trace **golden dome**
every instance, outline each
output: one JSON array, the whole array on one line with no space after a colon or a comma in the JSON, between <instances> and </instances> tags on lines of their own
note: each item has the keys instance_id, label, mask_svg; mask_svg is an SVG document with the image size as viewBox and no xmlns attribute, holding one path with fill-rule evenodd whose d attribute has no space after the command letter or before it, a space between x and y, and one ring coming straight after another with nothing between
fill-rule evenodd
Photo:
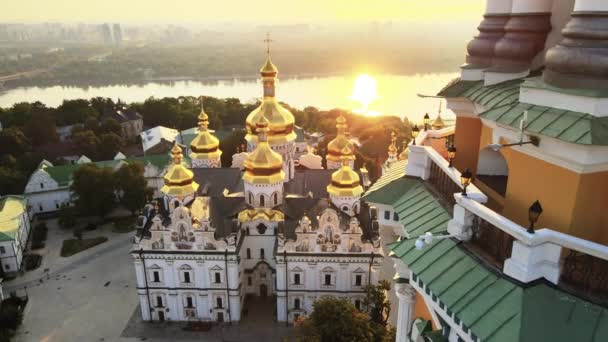
<instances>
[{"instance_id":1,"label":"golden dome","mask_svg":"<svg viewBox=\"0 0 608 342\"><path fill-rule=\"evenodd\" d=\"M267 120L269 129L267 139L269 144L274 145L287 143L295 140L296 135L293 129L295 121L293 114L285 108L273 97L265 97L259 107L251 112L246 119L247 133L245 140L257 143L257 127L263 119Z\"/></svg>"},{"instance_id":2,"label":"golden dome","mask_svg":"<svg viewBox=\"0 0 608 342\"><path fill-rule=\"evenodd\" d=\"M238 218L239 222L248 222L252 221L263 220L273 222L280 222L284 221L284 215L281 211L270 209L256 208L258 209L246 209L238 213Z\"/></svg>"},{"instance_id":3,"label":"golden dome","mask_svg":"<svg viewBox=\"0 0 608 342\"><path fill-rule=\"evenodd\" d=\"M273 77L277 75L278 71L277 67L272 63L269 54L265 63L260 70L261 75L264 77Z\"/></svg>"},{"instance_id":4,"label":"golden dome","mask_svg":"<svg viewBox=\"0 0 608 342\"><path fill-rule=\"evenodd\" d=\"M261 122L257 125L256 130L258 134L258 143L255 149L247 157L244 162L245 171L243 177L244 181L254 184L275 184L283 181L285 177L283 169L283 163L282 156L271 149L267 140L268 126L268 120L262 116Z\"/></svg>"},{"instance_id":5,"label":"golden dome","mask_svg":"<svg viewBox=\"0 0 608 342\"><path fill-rule=\"evenodd\" d=\"M333 140L328 143L327 150L327 160L337 162L341 161L342 151L346 148L352 154L353 149L354 145L348 138L345 133L347 127L346 120L342 114L336 119L337 136Z\"/></svg>"},{"instance_id":6,"label":"golden dome","mask_svg":"<svg viewBox=\"0 0 608 342\"><path fill-rule=\"evenodd\" d=\"M220 158L222 152L219 148L219 140L212 134L208 131L209 119L207 114L205 113L201 98L201 112L198 117L199 121L199 133L192 141L190 146L191 150L191 158L196 159L215 159Z\"/></svg>"},{"instance_id":7,"label":"golden dome","mask_svg":"<svg viewBox=\"0 0 608 342\"><path fill-rule=\"evenodd\" d=\"M409 149L405 140L403 142L403 149L401 153L399 154L398 159L400 160L404 160L408 158L409 153Z\"/></svg>"},{"instance_id":8,"label":"golden dome","mask_svg":"<svg viewBox=\"0 0 608 342\"><path fill-rule=\"evenodd\" d=\"M441 117L441 113L439 113L437 117L432 124L433 129L441 129L445 127L445 124L442 118Z\"/></svg>"},{"instance_id":9,"label":"golden dome","mask_svg":"<svg viewBox=\"0 0 608 342\"><path fill-rule=\"evenodd\" d=\"M342 164L341 168L334 172L331 178L331 182L327 187L327 192L331 195L339 197L354 197L359 196L363 193L363 189L360 183L359 175L354 171L353 171L349 165L351 160L355 158L352 157L352 150L347 146L341 151L342 157L341 156Z\"/></svg>"},{"instance_id":10,"label":"golden dome","mask_svg":"<svg viewBox=\"0 0 608 342\"><path fill-rule=\"evenodd\" d=\"M182 160L182 150L176 142L171 150L171 152L173 163L163 177L165 185L160 189L164 194L172 196L184 196L190 194L194 194L200 185L194 181L192 171L183 165Z\"/></svg>"}]
</instances>

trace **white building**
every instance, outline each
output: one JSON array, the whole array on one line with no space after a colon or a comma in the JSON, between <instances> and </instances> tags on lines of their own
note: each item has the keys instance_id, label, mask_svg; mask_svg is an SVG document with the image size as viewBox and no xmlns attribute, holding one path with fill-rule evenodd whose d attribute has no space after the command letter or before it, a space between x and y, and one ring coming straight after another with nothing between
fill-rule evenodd
<instances>
[{"instance_id":1,"label":"white building","mask_svg":"<svg viewBox=\"0 0 608 342\"><path fill-rule=\"evenodd\" d=\"M20 196L16 196L8 195L0 198L0 279L3 274L18 272L21 268L24 253L31 229L30 220L28 212L27 200Z\"/></svg>"},{"instance_id":2,"label":"white building","mask_svg":"<svg viewBox=\"0 0 608 342\"><path fill-rule=\"evenodd\" d=\"M377 222L372 220L370 207L359 200L363 190L359 175L350 166L353 152L346 147L341 153L342 165L338 170L294 169L284 163L283 154L288 153L289 160L293 160L294 149L278 149L272 142L290 142L293 134L289 129L277 127L293 120L291 113L283 109L279 115L268 118L263 114L248 121L250 141L255 143L243 162L244 172L239 168L217 168L202 160L192 164L207 166L190 169L182 162L182 149L176 144L172 150L174 164L164 174L163 201L146 206L145 214L138 219L138 231L132 251L137 281L137 290L144 320L201 321L240 321L247 295L263 297L276 296L276 321L292 321L299 316L310 314L315 300L327 295L347 298L360 308L365 296L364 285L377 283L382 256L377 233ZM268 60L263 70L266 80L270 70L277 70ZM274 96L274 89L265 89L265 94ZM211 153L197 158L212 158L217 154ZM268 99L261 107L274 105ZM255 115L261 112L259 108L251 113ZM291 171L293 180L287 179ZM209 134L203 130L198 134Z\"/></svg>"},{"instance_id":3,"label":"white building","mask_svg":"<svg viewBox=\"0 0 608 342\"><path fill-rule=\"evenodd\" d=\"M24 196L27 198L32 210L32 214L48 213L56 211L63 205L69 205L71 202L71 195L70 188L72 181L72 176L74 171L83 164L91 163L91 160L82 155L79 160L74 164L70 164L54 166L53 164L45 160L40 163L38 168L30 177L24 191ZM114 160L93 162L100 167L109 167L117 171L122 165L135 162L139 162L144 164L144 176L147 180L148 186L154 189L154 197L160 196L160 189L162 186L162 176L170 160L169 156L165 155L149 155L144 157L126 158L119 152Z\"/></svg>"}]
</instances>

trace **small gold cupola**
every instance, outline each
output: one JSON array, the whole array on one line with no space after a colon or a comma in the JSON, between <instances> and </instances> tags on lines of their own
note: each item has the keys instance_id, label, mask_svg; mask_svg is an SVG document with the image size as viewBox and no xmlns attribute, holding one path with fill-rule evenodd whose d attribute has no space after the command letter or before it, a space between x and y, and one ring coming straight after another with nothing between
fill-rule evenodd
<instances>
[{"instance_id":1,"label":"small gold cupola","mask_svg":"<svg viewBox=\"0 0 608 342\"><path fill-rule=\"evenodd\" d=\"M328 143L327 150L327 157L328 162L335 163L340 163L342 159L343 152L346 146L348 151L350 151L352 157L353 148L353 144L348 138L346 134L347 126L345 117L341 114L336 120L337 136L333 140ZM330 167L328 163L328 168Z\"/></svg>"},{"instance_id":2,"label":"small gold cupola","mask_svg":"<svg viewBox=\"0 0 608 342\"><path fill-rule=\"evenodd\" d=\"M206 166L214 166L218 167L221 165L214 165L219 163L222 152L219 148L219 140L208 130L209 122L209 116L205 113L203 105L203 100L201 97L201 112L198 117L199 131L198 135L193 139L190 146L191 152L190 156L193 161L193 166L199 161L208 161L212 163Z\"/></svg>"},{"instance_id":3,"label":"small gold cupola","mask_svg":"<svg viewBox=\"0 0 608 342\"><path fill-rule=\"evenodd\" d=\"M178 197L195 194L199 186L200 185L193 180L193 172L186 167L182 162L183 157L182 150L176 141L170 153L173 159L173 163L164 175L164 185L160 191L167 195Z\"/></svg>"},{"instance_id":4,"label":"small gold cupola","mask_svg":"<svg viewBox=\"0 0 608 342\"><path fill-rule=\"evenodd\" d=\"M396 140L397 142L395 131L391 132L391 143L388 148L388 152L389 156L392 154L396 154L398 150L397 146L396 145Z\"/></svg>"},{"instance_id":5,"label":"small gold cupola","mask_svg":"<svg viewBox=\"0 0 608 342\"><path fill-rule=\"evenodd\" d=\"M243 181L253 184L273 184L283 182L285 178L285 173L283 170L283 161L281 155L273 151L268 144L267 138L269 122L264 116L257 125L256 130L258 133L258 143L256 147L247 157L244 162L244 167L245 171L243 177Z\"/></svg>"},{"instance_id":6,"label":"small gold cupola","mask_svg":"<svg viewBox=\"0 0 608 342\"><path fill-rule=\"evenodd\" d=\"M406 140L403 140L403 145L402 150L398 157L399 160L405 160L407 159L409 154L409 149Z\"/></svg>"},{"instance_id":7,"label":"small gold cupola","mask_svg":"<svg viewBox=\"0 0 608 342\"><path fill-rule=\"evenodd\" d=\"M361 185L359 175L350 167L350 163L353 158L352 151L347 145L342 149L341 158L342 164L341 168L334 172L331 178L331 182L327 187L327 191L331 196L342 197L358 197L363 193L363 189Z\"/></svg>"}]
</instances>

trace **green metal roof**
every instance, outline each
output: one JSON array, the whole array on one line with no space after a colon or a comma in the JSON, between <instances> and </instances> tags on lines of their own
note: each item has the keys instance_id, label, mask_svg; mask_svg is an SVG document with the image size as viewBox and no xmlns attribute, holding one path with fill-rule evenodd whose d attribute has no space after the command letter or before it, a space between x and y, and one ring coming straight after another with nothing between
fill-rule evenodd
<instances>
[{"instance_id":1,"label":"green metal roof","mask_svg":"<svg viewBox=\"0 0 608 342\"><path fill-rule=\"evenodd\" d=\"M554 138L571 143L590 145L608 145L608 117L598 117L585 113L571 111L542 106L527 104L519 102L519 90L523 82L526 87L554 89L535 78L513 80L489 86L484 86L482 81L463 81L457 78L440 91L439 95L447 97L464 97L474 102L484 106L487 110L479 115L482 118L494 121L514 128L519 130L519 122L523 117L524 111L528 110L528 121L526 131ZM574 95L587 96L602 96L601 92L578 91Z\"/></svg>"},{"instance_id":2,"label":"green metal roof","mask_svg":"<svg viewBox=\"0 0 608 342\"><path fill-rule=\"evenodd\" d=\"M171 162L171 157L167 154L160 154L156 155L149 155L141 157L134 157L121 160L112 160L92 162L99 167L108 167L112 168L114 167L123 161L127 163L140 162L146 165L149 163L158 168L162 169ZM70 181L71 181L73 172L83 164L67 164L65 165L61 165L42 168L61 186L68 186Z\"/></svg>"},{"instance_id":3,"label":"green metal roof","mask_svg":"<svg viewBox=\"0 0 608 342\"><path fill-rule=\"evenodd\" d=\"M525 130L532 133L536 133L561 140L573 143L589 145L608 145L608 117L598 117L588 114L542 106L520 103L516 101L512 104L499 106L478 115L482 118L494 121L514 128L519 130L519 123L523 116L525 111L528 110L528 118Z\"/></svg>"},{"instance_id":4,"label":"green metal roof","mask_svg":"<svg viewBox=\"0 0 608 342\"><path fill-rule=\"evenodd\" d=\"M393 163L389 168L386 173L381 176L366 192L363 198L368 200L368 202L372 202L386 204L391 204L389 203L385 203L387 200L383 198L386 195L376 196L371 195L377 190L392 182L405 176L405 169L407 164L407 160L400 160Z\"/></svg>"}]
</instances>

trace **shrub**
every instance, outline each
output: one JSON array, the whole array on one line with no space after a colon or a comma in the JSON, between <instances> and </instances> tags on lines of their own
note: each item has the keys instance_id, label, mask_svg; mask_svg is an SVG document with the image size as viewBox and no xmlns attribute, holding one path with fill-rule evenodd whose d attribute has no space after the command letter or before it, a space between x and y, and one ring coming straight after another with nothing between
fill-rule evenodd
<instances>
[{"instance_id":1,"label":"shrub","mask_svg":"<svg viewBox=\"0 0 608 342\"><path fill-rule=\"evenodd\" d=\"M81 229L76 229L73 234L74 237L79 240L82 240L83 236L83 230Z\"/></svg>"}]
</instances>

